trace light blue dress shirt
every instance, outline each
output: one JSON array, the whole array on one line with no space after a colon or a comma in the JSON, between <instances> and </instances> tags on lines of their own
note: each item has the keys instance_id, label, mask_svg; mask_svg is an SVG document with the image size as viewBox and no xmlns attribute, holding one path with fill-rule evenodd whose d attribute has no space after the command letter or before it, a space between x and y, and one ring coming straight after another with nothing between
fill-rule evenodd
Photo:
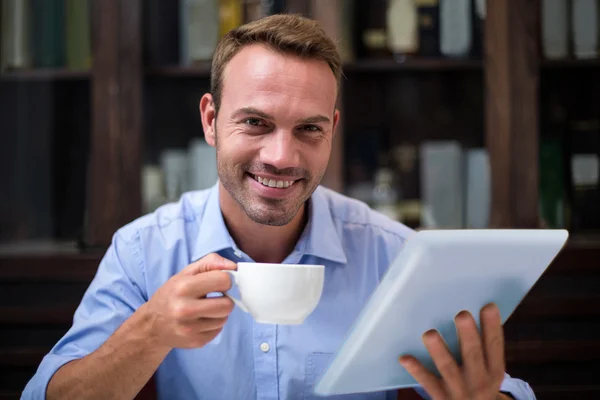
<instances>
[{"instance_id":1,"label":"light blue dress shirt","mask_svg":"<svg viewBox=\"0 0 600 400\"><path fill-rule=\"evenodd\" d=\"M345 337L348 330L394 258L413 231L371 210L364 204L319 186L310 199L308 223L293 252L285 259L285 263L325 264L325 285L319 305L302 325L288 326L255 323L249 315L235 307L221 333L202 349L173 349L155 373L158 398L172 400L313 399L313 385ZM253 261L238 248L229 234L220 211L217 185L208 190L186 193L178 203L168 204L120 229L116 234L74 316L73 326L42 361L36 373L23 392L23 399L44 399L49 378L64 364L93 352L139 307L145 302L172 276L194 261L214 252L236 262ZM536 399L528 384L507 375L501 388L520 400ZM391 392L334 397L346 399L395 399L398 392ZM239 295L234 286L232 294Z\"/></svg>"}]
</instances>

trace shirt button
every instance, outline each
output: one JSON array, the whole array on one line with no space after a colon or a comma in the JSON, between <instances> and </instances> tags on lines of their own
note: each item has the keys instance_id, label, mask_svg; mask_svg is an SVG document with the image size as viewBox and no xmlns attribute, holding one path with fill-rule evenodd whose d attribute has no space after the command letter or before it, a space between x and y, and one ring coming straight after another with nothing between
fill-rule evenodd
<instances>
[{"instance_id":1,"label":"shirt button","mask_svg":"<svg viewBox=\"0 0 600 400\"><path fill-rule=\"evenodd\" d=\"M240 251L236 249L237 250L234 250L235 257L236 255L238 258L242 258L242 255Z\"/></svg>"},{"instance_id":2,"label":"shirt button","mask_svg":"<svg viewBox=\"0 0 600 400\"><path fill-rule=\"evenodd\" d=\"M268 343L264 343L260 344L260 347L261 351L265 352L265 353L269 351L270 349L270 347Z\"/></svg>"}]
</instances>

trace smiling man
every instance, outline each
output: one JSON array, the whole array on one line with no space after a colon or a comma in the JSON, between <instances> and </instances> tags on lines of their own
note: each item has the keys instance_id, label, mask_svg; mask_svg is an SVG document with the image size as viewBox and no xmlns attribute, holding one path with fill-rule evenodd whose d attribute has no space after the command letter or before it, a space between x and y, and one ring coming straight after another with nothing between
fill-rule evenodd
<instances>
[{"instance_id":1,"label":"smiling man","mask_svg":"<svg viewBox=\"0 0 600 400\"><path fill-rule=\"evenodd\" d=\"M328 163L339 114L335 107L342 65L334 42L311 20L289 15L269 17L233 30L220 41L213 60L211 93L201 97L200 110L206 142L216 147L219 181L209 190L186 193L178 203L166 205L118 230L75 314L73 326L44 359L22 395L26 399L132 399L155 373L159 399L311 399L314 383L344 339L349 328L412 231L406 227L371 210L364 204L319 186ZM417 392L432 399L535 399L529 385L504 373L503 338L498 309L492 305L481 310L482 332L480 336L471 315L460 314L456 320L465 361L458 366L437 333L424 334L424 342L442 373L437 378L410 357L399 360L421 384ZM302 325L261 325L233 305L229 298L210 294L229 290L232 282L223 270L234 269L242 261L325 264L325 284L320 303ZM395 399L394 391L339 397L344 399Z\"/></svg>"}]
</instances>

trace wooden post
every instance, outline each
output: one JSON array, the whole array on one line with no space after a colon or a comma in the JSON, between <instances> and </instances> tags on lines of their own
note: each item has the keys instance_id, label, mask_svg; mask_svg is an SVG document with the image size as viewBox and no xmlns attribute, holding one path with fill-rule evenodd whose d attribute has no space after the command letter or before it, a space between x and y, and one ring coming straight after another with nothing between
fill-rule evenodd
<instances>
[{"instance_id":1,"label":"wooden post","mask_svg":"<svg viewBox=\"0 0 600 400\"><path fill-rule=\"evenodd\" d=\"M539 0L488 0L485 33L486 54L485 69L486 95L486 134L487 146L490 155L492 183L491 226L497 228L532 228L538 226L538 96L539 62L538 39Z\"/></svg>"},{"instance_id":2,"label":"wooden post","mask_svg":"<svg viewBox=\"0 0 600 400\"><path fill-rule=\"evenodd\" d=\"M141 214L141 169L140 154L143 147L141 138L142 114L142 61L141 0L92 0L93 45L92 90L93 113L87 200L88 220L87 245L94 247L106 247L110 244L112 236L117 229Z\"/></svg>"},{"instance_id":3,"label":"wooden post","mask_svg":"<svg viewBox=\"0 0 600 400\"><path fill-rule=\"evenodd\" d=\"M343 88L341 88L338 98L338 109L340 109L340 119L332 145L332 150L331 155L327 169L322 181L323 185L333 190L340 192L344 191L343 162L344 164L343 151L343 132L344 128L343 123L344 118L342 106L342 94ZM328 35L335 40L339 40L341 35L341 22L340 13L342 0L330 0L326 1L318 0L311 0L310 9L311 17L319 22Z\"/></svg>"}]
</instances>

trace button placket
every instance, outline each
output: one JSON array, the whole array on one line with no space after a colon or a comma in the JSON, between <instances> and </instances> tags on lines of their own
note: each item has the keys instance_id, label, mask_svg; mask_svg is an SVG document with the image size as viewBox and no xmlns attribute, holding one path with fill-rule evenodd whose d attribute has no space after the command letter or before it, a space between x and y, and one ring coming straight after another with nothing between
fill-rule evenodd
<instances>
[{"instance_id":1,"label":"button placket","mask_svg":"<svg viewBox=\"0 0 600 400\"><path fill-rule=\"evenodd\" d=\"M279 387L277 368L277 357L275 345L276 345L276 325L254 323L254 359L257 399L264 400L278 399Z\"/></svg>"}]
</instances>

